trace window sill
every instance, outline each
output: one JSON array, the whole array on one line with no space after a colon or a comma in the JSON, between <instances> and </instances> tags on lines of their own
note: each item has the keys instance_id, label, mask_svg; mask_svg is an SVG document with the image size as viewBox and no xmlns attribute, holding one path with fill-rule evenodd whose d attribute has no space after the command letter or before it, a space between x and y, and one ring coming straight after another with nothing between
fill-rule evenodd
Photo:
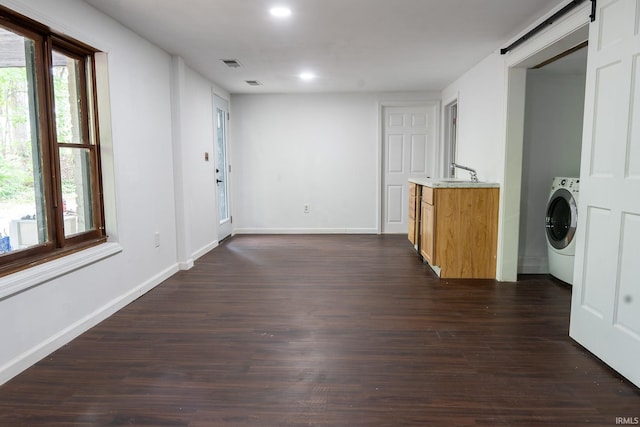
<instances>
[{"instance_id":1,"label":"window sill","mask_svg":"<svg viewBox=\"0 0 640 427\"><path fill-rule=\"evenodd\" d=\"M104 243L69 255L0 278L0 300L17 293L64 275L81 268L114 255L122 251L122 247L117 243Z\"/></svg>"}]
</instances>

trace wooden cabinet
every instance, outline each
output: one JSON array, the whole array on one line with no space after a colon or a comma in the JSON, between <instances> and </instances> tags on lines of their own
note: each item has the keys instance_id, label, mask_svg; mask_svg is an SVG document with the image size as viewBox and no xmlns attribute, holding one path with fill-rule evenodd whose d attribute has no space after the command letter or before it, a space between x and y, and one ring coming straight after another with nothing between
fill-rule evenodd
<instances>
[{"instance_id":1,"label":"wooden cabinet","mask_svg":"<svg viewBox=\"0 0 640 427\"><path fill-rule=\"evenodd\" d=\"M418 186L421 191L419 251L422 256L442 278L484 278L495 279L496 271L499 189L479 187L465 188L435 188L424 186Z\"/></svg>"},{"instance_id":2,"label":"wooden cabinet","mask_svg":"<svg viewBox=\"0 0 640 427\"><path fill-rule=\"evenodd\" d=\"M420 252L424 259L431 264L435 262L434 255L434 229L435 211L433 203L433 189L429 187L422 187L421 208L420 235Z\"/></svg>"},{"instance_id":3,"label":"wooden cabinet","mask_svg":"<svg viewBox=\"0 0 640 427\"><path fill-rule=\"evenodd\" d=\"M418 234L419 212L419 203L420 197L418 193L418 189L422 186L409 182L409 203L408 210L409 214L408 227L408 238L411 243L416 247L418 243Z\"/></svg>"}]
</instances>

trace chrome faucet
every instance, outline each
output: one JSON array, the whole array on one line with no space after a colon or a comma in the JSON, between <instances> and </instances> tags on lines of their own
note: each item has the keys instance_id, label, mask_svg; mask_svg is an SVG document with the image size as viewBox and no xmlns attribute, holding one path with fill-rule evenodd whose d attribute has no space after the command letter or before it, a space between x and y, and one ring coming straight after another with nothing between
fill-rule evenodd
<instances>
[{"instance_id":1,"label":"chrome faucet","mask_svg":"<svg viewBox=\"0 0 640 427\"><path fill-rule=\"evenodd\" d=\"M465 166L460 165L454 162L450 164L451 175L452 174L453 175L455 171L455 168L457 168L465 170L469 172L470 174L470 178L472 182L478 182L477 172L473 169Z\"/></svg>"}]
</instances>

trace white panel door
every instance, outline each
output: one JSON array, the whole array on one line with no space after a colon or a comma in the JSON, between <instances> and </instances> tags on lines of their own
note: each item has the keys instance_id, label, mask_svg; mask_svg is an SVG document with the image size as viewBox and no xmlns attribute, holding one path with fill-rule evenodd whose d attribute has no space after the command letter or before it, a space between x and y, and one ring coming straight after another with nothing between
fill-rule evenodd
<instances>
[{"instance_id":1,"label":"white panel door","mask_svg":"<svg viewBox=\"0 0 640 427\"><path fill-rule=\"evenodd\" d=\"M640 387L640 263L638 257L640 248L640 0L599 0L597 6L597 19L590 28L580 195L578 212L581 219L578 223L575 274L572 301L570 335L606 363Z\"/></svg>"},{"instance_id":2,"label":"white panel door","mask_svg":"<svg viewBox=\"0 0 640 427\"><path fill-rule=\"evenodd\" d=\"M436 156L436 105L423 105L407 107L383 107L383 161L382 186L383 190L382 199L382 233L408 233L408 179L412 177L424 178L435 174Z\"/></svg>"}]
</instances>

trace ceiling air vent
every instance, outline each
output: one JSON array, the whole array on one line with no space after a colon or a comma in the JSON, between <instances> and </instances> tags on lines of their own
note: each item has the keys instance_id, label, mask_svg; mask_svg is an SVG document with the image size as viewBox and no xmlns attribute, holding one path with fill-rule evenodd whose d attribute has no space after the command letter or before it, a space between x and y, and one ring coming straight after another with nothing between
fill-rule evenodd
<instances>
[{"instance_id":1,"label":"ceiling air vent","mask_svg":"<svg viewBox=\"0 0 640 427\"><path fill-rule=\"evenodd\" d=\"M226 65L231 68L238 68L241 66L237 59L222 59L221 61Z\"/></svg>"},{"instance_id":2,"label":"ceiling air vent","mask_svg":"<svg viewBox=\"0 0 640 427\"><path fill-rule=\"evenodd\" d=\"M262 85L262 83L256 80L246 80L246 83L251 86L258 86Z\"/></svg>"}]
</instances>

